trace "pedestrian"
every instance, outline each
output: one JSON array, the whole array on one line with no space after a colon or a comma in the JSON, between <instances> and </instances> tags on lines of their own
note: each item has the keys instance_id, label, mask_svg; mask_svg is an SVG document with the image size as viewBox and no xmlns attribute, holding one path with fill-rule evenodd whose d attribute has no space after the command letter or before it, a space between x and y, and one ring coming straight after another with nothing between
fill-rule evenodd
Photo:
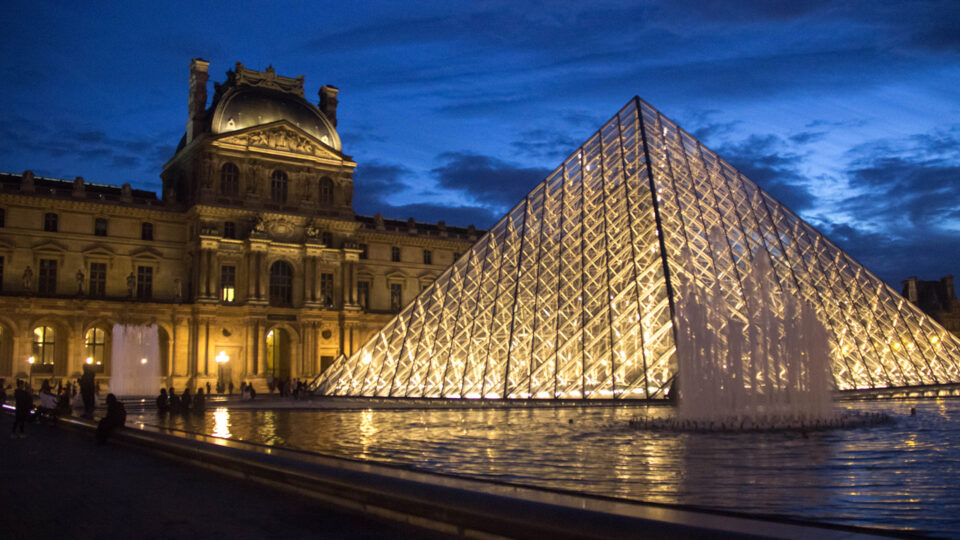
<instances>
[{"instance_id":1,"label":"pedestrian","mask_svg":"<svg viewBox=\"0 0 960 540\"><path fill-rule=\"evenodd\" d=\"M170 405L168 396L165 388L161 388L160 393L156 399L156 404L158 413L162 415L167 413L170 409Z\"/></svg>"},{"instance_id":2,"label":"pedestrian","mask_svg":"<svg viewBox=\"0 0 960 540\"><path fill-rule=\"evenodd\" d=\"M125 406L118 400L114 394L111 393L107 395L106 402L107 411L106 416L101 419L96 430L96 439L99 444L104 444L111 433L118 428L124 425L126 417Z\"/></svg>"},{"instance_id":3,"label":"pedestrian","mask_svg":"<svg viewBox=\"0 0 960 540\"><path fill-rule=\"evenodd\" d=\"M190 408L192 404L192 399L191 392L188 386L184 391L181 396L180 401L181 412L185 414L188 413Z\"/></svg>"},{"instance_id":4,"label":"pedestrian","mask_svg":"<svg viewBox=\"0 0 960 540\"><path fill-rule=\"evenodd\" d=\"M227 384L228 391L228 395L232 395L232 394L234 387L232 380L229 380Z\"/></svg>"},{"instance_id":5,"label":"pedestrian","mask_svg":"<svg viewBox=\"0 0 960 540\"><path fill-rule=\"evenodd\" d=\"M83 364L83 373L79 381L80 391L84 408L84 412L83 416L89 418L93 417L95 405L95 395L96 389L95 374L92 366Z\"/></svg>"},{"instance_id":6,"label":"pedestrian","mask_svg":"<svg viewBox=\"0 0 960 540\"><path fill-rule=\"evenodd\" d=\"M7 396L5 384L5 380L2 378L0 378L0 411L7 400Z\"/></svg>"},{"instance_id":7,"label":"pedestrian","mask_svg":"<svg viewBox=\"0 0 960 540\"><path fill-rule=\"evenodd\" d=\"M211 386L209 381L208 380L205 384L206 388L206 393L209 395L211 392Z\"/></svg>"},{"instance_id":8,"label":"pedestrian","mask_svg":"<svg viewBox=\"0 0 960 540\"><path fill-rule=\"evenodd\" d=\"M203 388L199 388L195 397L194 396L193 408L195 412L203 412L205 408L205 397Z\"/></svg>"},{"instance_id":9,"label":"pedestrian","mask_svg":"<svg viewBox=\"0 0 960 540\"><path fill-rule=\"evenodd\" d=\"M168 393L169 399L169 412L174 413L180 412L181 405L180 401L180 397L177 395L173 386L171 386Z\"/></svg>"},{"instance_id":10,"label":"pedestrian","mask_svg":"<svg viewBox=\"0 0 960 540\"><path fill-rule=\"evenodd\" d=\"M38 421L42 421L48 419L52 421L56 420L57 401L56 396L53 395L49 381L44 380L39 394L40 402L39 406L37 408L37 417Z\"/></svg>"},{"instance_id":11,"label":"pedestrian","mask_svg":"<svg viewBox=\"0 0 960 540\"><path fill-rule=\"evenodd\" d=\"M29 390L29 386L25 385L23 380L17 380L14 394L15 408L15 421L11 433L11 438L25 438L24 426L29 415L33 407L33 400ZM19 436L16 432L18 425L20 429Z\"/></svg>"}]
</instances>

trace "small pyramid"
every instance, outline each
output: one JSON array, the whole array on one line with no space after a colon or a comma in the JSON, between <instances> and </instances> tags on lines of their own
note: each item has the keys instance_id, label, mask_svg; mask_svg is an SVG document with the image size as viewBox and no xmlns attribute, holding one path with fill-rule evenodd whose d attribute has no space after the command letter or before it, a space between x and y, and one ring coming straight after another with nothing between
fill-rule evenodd
<instances>
[{"instance_id":1,"label":"small pyramid","mask_svg":"<svg viewBox=\"0 0 960 540\"><path fill-rule=\"evenodd\" d=\"M745 332L750 332L751 312L744 298L744 279L761 273L760 287L802 299L814 312L828 333L830 372L836 389L849 390L960 383L960 341L832 243L827 238L645 102L636 97L511 210L465 254L351 357L342 358L320 377L318 389L324 395L414 398L552 399L664 399L677 373L677 309L690 286Z\"/></svg>"}]
</instances>

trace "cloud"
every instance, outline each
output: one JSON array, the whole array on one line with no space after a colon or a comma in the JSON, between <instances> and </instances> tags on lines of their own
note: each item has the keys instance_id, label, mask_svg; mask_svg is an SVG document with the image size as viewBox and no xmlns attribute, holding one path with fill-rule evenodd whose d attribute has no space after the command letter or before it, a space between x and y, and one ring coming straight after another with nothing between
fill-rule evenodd
<instances>
[{"instance_id":1,"label":"cloud","mask_svg":"<svg viewBox=\"0 0 960 540\"><path fill-rule=\"evenodd\" d=\"M716 148L716 152L743 174L773 196L777 200L796 212L801 212L814 206L816 199L806 186L806 181L800 171L803 157L790 150L781 138L773 135L753 135L738 143L728 144Z\"/></svg>"},{"instance_id":2,"label":"cloud","mask_svg":"<svg viewBox=\"0 0 960 540\"><path fill-rule=\"evenodd\" d=\"M382 211L378 209L389 204L392 198L408 188L403 178L411 174L411 170L401 165L374 161L358 164L354 174L354 196L353 205L359 214L372 214Z\"/></svg>"},{"instance_id":3,"label":"cloud","mask_svg":"<svg viewBox=\"0 0 960 540\"><path fill-rule=\"evenodd\" d=\"M489 156L460 152L446 152L437 156L444 164L432 170L439 186L454 191L462 192L482 206L502 208L511 207L521 200L542 180L549 174L550 170L541 168L530 168L513 165Z\"/></svg>"},{"instance_id":4,"label":"cloud","mask_svg":"<svg viewBox=\"0 0 960 540\"><path fill-rule=\"evenodd\" d=\"M576 140L565 131L542 129L535 129L522 132L517 140L511 143L511 147L521 155L541 159L552 159L561 160L569 155L579 147L581 142Z\"/></svg>"}]
</instances>

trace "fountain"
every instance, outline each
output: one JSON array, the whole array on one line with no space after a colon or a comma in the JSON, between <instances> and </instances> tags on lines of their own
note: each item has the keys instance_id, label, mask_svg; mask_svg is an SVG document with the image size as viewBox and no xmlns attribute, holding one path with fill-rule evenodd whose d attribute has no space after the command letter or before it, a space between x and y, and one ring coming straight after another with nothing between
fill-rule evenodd
<instances>
[{"instance_id":1,"label":"fountain","mask_svg":"<svg viewBox=\"0 0 960 540\"><path fill-rule=\"evenodd\" d=\"M771 286L772 281L765 278L774 272L767 255L763 254L755 258L751 271L742 277L744 311L729 315L721 310L726 308L718 282L708 289L697 288L687 279L681 283L677 309L678 405L676 418L635 418L631 422L636 428L689 431L741 431L795 429L803 430L870 425L887 421L887 415L855 416L835 413L832 401L833 382L830 372L828 333L813 308L796 292Z\"/></svg>"},{"instance_id":2,"label":"fountain","mask_svg":"<svg viewBox=\"0 0 960 540\"><path fill-rule=\"evenodd\" d=\"M141 326L116 324L113 329L112 341L110 391L119 396L151 396L159 389L161 375L159 358L158 325Z\"/></svg>"}]
</instances>

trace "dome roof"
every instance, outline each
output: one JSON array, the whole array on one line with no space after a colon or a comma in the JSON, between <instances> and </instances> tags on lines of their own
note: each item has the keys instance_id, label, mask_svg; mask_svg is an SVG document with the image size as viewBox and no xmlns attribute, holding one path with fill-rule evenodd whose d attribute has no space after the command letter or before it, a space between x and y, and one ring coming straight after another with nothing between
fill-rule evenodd
<instances>
[{"instance_id":1,"label":"dome roof","mask_svg":"<svg viewBox=\"0 0 960 540\"><path fill-rule=\"evenodd\" d=\"M286 120L338 151L341 151L341 144L335 129L321 111L308 102L301 96L268 88L240 85L230 88L218 101L211 122L211 131L214 135L240 130L254 126L267 124L281 120Z\"/></svg>"}]
</instances>

